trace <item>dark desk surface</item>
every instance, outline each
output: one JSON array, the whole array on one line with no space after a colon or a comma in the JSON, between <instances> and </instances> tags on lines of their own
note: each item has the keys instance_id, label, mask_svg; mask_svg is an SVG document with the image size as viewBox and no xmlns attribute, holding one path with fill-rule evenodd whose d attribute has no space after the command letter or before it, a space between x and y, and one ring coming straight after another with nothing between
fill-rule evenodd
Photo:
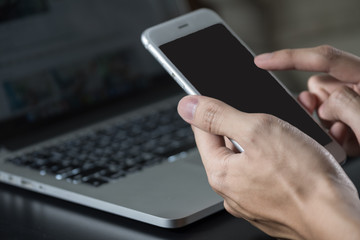
<instances>
[{"instance_id":1,"label":"dark desk surface","mask_svg":"<svg viewBox=\"0 0 360 240\"><path fill-rule=\"evenodd\" d=\"M35 193L2 184L0 184L0 239L8 240L23 239L97 239L171 239L241 239L245 240L249 239L254 240L271 239L252 226L242 219L236 219L224 211L218 213L184 228L172 230L160 228L138 222L95 210ZM344 166L345 170L358 188L360 190L360 159L350 161Z\"/></svg>"}]
</instances>

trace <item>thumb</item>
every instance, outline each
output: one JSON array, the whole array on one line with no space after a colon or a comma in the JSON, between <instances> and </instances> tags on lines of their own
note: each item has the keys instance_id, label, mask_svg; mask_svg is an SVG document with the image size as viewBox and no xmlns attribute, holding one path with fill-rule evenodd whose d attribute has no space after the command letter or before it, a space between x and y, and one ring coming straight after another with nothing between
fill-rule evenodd
<instances>
[{"instance_id":1,"label":"thumb","mask_svg":"<svg viewBox=\"0 0 360 240\"><path fill-rule=\"evenodd\" d=\"M214 135L219 135L228 137L233 139L238 140L240 133L244 134L246 131L246 124L248 121L248 114L241 112L230 106L218 100L203 96L199 96L192 95L184 97L179 103L178 108L179 115L186 121L192 125L206 132L210 133Z\"/></svg>"},{"instance_id":2,"label":"thumb","mask_svg":"<svg viewBox=\"0 0 360 240\"><path fill-rule=\"evenodd\" d=\"M340 121L348 125L352 129L360 143L360 124L359 126L360 118L360 96L354 91L350 88L345 86L338 89L333 92L326 101L322 104L318 110L319 118L330 121Z\"/></svg>"}]
</instances>

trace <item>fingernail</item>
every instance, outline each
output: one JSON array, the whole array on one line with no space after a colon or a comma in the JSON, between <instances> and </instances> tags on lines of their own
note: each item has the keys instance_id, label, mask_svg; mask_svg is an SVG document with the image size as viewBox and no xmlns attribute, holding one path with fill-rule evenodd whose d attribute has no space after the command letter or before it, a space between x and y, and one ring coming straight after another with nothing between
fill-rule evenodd
<instances>
[{"instance_id":1,"label":"fingernail","mask_svg":"<svg viewBox=\"0 0 360 240\"><path fill-rule=\"evenodd\" d=\"M178 112L179 114L184 120L189 121L193 120L198 103L198 99L194 97L189 96L184 98L179 102L178 108Z\"/></svg>"},{"instance_id":2,"label":"fingernail","mask_svg":"<svg viewBox=\"0 0 360 240\"><path fill-rule=\"evenodd\" d=\"M273 54L274 53L263 53L265 54L261 54L257 56L256 57L256 61L267 61L272 58Z\"/></svg>"}]
</instances>

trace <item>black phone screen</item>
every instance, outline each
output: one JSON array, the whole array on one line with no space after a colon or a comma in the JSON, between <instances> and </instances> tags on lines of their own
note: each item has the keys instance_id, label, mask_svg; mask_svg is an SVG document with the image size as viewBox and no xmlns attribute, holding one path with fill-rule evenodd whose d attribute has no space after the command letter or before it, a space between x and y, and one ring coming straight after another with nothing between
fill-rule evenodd
<instances>
[{"instance_id":1,"label":"black phone screen","mask_svg":"<svg viewBox=\"0 0 360 240\"><path fill-rule=\"evenodd\" d=\"M243 112L254 113L268 113L288 122L316 140L320 145L325 145L331 142L330 138L293 98L286 91L274 78L270 73L257 67L254 63L252 54L231 34L223 24L216 24L175 40L167 43L160 46L160 48L169 59L179 70L193 85L201 94L221 100Z\"/></svg>"}]
</instances>

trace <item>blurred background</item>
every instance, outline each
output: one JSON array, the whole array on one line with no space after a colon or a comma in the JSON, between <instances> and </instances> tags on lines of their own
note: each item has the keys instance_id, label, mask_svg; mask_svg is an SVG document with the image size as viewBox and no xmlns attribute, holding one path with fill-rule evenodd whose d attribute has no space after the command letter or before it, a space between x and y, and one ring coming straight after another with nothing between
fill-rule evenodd
<instances>
[{"instance_id":1,"label":"blurred background","mask_svg":"<svg viewBox=\"0 0 360 240\"><path fill-rule=\"evenodd\" d=\"M204 7L208 7L216 10L242 39L253 49L256 54L269 51L286 48L294 48L311 47L324 44L328 44L360 56L360 13L359 15L360 4L360 0L306 0L302 1L286 0L223 0L219 1L213 0L191 0L190 3L193 8ZM306 88L306 82L311 73L303 73L292 71L275 73L286 86L294 92L298 92Z\"/></svg>"}]
</instances>

